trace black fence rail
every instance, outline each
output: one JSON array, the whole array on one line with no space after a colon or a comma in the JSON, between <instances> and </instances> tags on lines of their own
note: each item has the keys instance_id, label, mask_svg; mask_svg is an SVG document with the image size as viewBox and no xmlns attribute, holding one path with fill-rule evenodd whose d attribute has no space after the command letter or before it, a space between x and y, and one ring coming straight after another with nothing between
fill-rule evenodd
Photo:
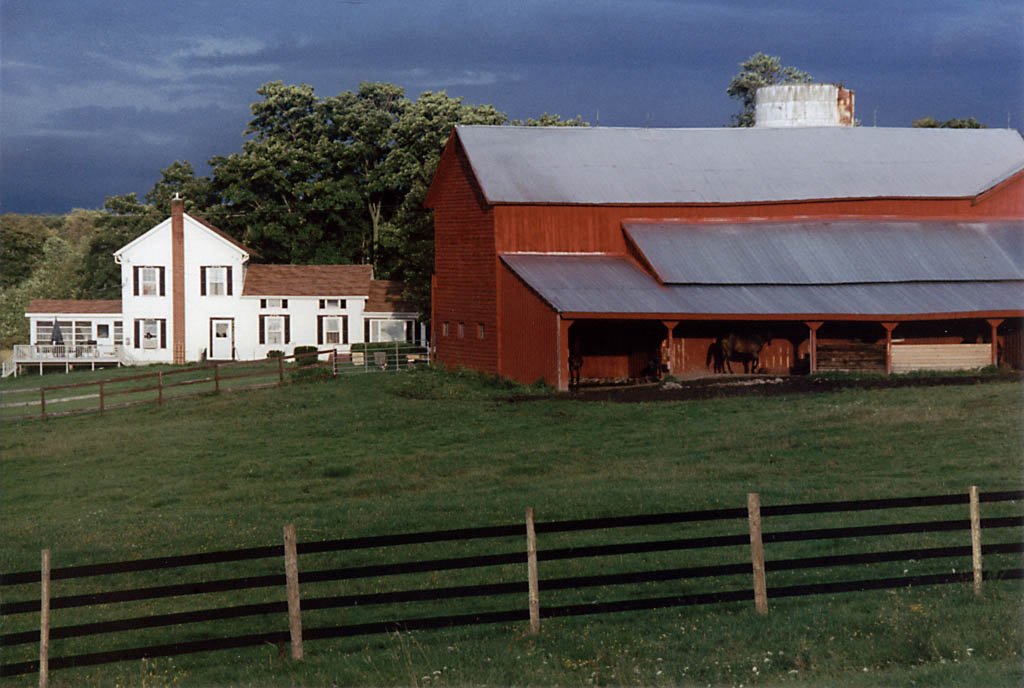
<instances>
[{"instance_id":1,"label":"black fence rail","mask_svg":"<svg viewBox=\"0 0 1024 688\"><path fill-rule=\"evenodd\" d=\"M41 585L41 598L0 603L0 616L38 615L40 628L0 634L3 647L38 645L40 659L0 664L2 677L38 672L42 683L50 670L144 658L176 655L291 642L293 658L302 658L302 642L389 632L529 621L532 632L539 630L540 619L734 602L754 602L759 612L767 613L767 599L970 582L979 595L983 580L1024 578L1020 560L1024 514L1014 513L980 518L980 504L1002 502L1000 511L1016 510L1024 490L979 493L973 486L967 494L762 506L752 494L746 508L694 511L534 523L531 509L521 524L295 543L293 527L286 527L284 545L259 547L49 569L49 550L44 550L42 570L0 574L0 588ZM270 615L289 621L289 630L177 641L49 657L49 641ZM273 587L285 592L287 599L63 625L50 628L51 614L55 610L250 590ZM284 572L66 595L50 596L51 582L273 559L285 559ZM385 579L415 573L464 572L514 566L513 580L492 580L477 574L468 584L302 597L299 603L299 587L308 595L327 582ZM782 578L768 588L766 574L906 562L937 561L970 557L973 565L958 572L943 564L942 571L789 584ZM800 551L808 556L764 559L763 549L766 544L823 542L831 548L837 540L862 546L884 536L921 537L953 533L962 544L879 549L849 553ZM608 539L610 530L647 535L659 527L690 523L709 530L719 521L725 530L738 521L747 521L741 533L537 548L539 536L555 540L589 532ZM523 602L510 609L468 608L457 614L406 616L341 623L355 618L318 615L325 610L347 609L365 616L378 606L400 615L405 604L486 598L493 603L513 594ZM763 518L900 511L889 523L761 531ZM740 546L750 554L737 562L637 569L634 556ZM513 537L520 541L505 550L474 555L391 559L411 547L453 545L481 541L489 548ZM537 576L537 562L548 562L544 573L555 571L554 561L577 566L585 560L624 556L626 569L583 575ZM617 586L641 587L641 593L626 599L540 605L561 591L615 590ZM753 576L753 588L680 592L678 582L732 576ZM967 519L904 520L903 509L967 506ZM303 570L299 561L320 562L339 552L361 553L374 563ZM981 532L1002 532L1018 528L1001 542L981 542ZM645 595L651 585L669 586L665 594ZM1004 567L981 567L984 556ZM312 617L322 625L302 627Z\"/></svg>"}]
</instances>

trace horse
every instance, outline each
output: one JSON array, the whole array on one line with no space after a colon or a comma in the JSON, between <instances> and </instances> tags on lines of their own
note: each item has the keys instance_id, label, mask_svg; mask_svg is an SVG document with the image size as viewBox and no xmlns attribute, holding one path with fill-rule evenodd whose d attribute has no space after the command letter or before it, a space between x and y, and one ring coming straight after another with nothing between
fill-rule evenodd
<instances>
[{"instance_id":1,"label":"horse","mask_svg":"<svg viewBox=\"0 0 1024 688\"><path fill-rule=\"evenodd\" d=\"M709 346L706 358L706 367L708 367L713 363L714 365L713 372L717 374L725 372L724 359L724 354L722 344L722 338L718 338Z\"/></svg>"},{"instance_id":2,"label":"horse","mask_svg":"<svg viewBox=\"0 0 1024 688\"><path fill-rule=\"evenodd\" d=\"M733 373L730 361L742 362L744 366L744 373L757 372L759 365L759 355L762 349L771 342L771 335L765 331L754 334L745 334L731 333L725 337L718 340L721 344L722 357L729 372Z\"/></svg>"}]
</instances>

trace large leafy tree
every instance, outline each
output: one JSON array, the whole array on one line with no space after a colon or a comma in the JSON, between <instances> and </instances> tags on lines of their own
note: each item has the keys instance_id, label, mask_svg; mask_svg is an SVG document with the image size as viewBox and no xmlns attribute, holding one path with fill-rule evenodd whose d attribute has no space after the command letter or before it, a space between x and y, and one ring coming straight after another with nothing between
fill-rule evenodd
<instances>
[{"instance_id":1,"label":"large leafy tree","mask_svg":"<svg viewBox=\"0 0 1024 688\"><path fill-rule=\"evenodd\" d=\"M726 90L729 96L740 101L742 108L740 113L732 116L734 127L753 127L755 122L755 97L757 88L768 85L799 83L810 83L813 79L809 74L793 67L783 65L780 57L768 55L758 52L739 65L741 70L732 80Z\"/></svg>"}]
</instances>

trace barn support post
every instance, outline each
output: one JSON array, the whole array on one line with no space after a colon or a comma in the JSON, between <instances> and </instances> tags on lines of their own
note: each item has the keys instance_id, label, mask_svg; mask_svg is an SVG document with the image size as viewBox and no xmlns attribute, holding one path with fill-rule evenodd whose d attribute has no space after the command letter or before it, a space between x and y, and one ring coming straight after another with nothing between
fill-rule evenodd
<instances>
[{"instance_id":1,"label":"barn support post","mask_svg":"<svg viewBox=\"0 0 1024 688\"><path fill-rule=\"evenodd\" d=\"M986 319L986 322L991 326L991 365L998 365L998 345L997 328L1005 321L1002 319Z\"/></svg>"},{"instance_id":2,"label":"barn support post","mask_svg":"<svg viewBox=\"0 0 1024 688\"><path fill-rule=\"evenodd\" d=\"M897 322L884 322L880 324L886 331L886 374L889 375L892 373L892 331L900 324Z\"/></svg>"},{"instance_id":3,"label":"barn support post","mask_svg":"<svg viewBox=\"0 0 1024 688\"><path fill-rule=\"evenodd\" d=\"M560 318L558 322L559 326L557 343L558 351L556 390L561 391L568 391L569 387L569 358L570 354L569 341L569 330L575 321L571 319L566 319Z\"/></svg>"},{"instance_id":4,"label":"barn support post","mask_svg":"<svg viewBox=\"0 0 1024 688\"><path fill-rule=\"evenodd\" d=\"M810 364L809 371L812 375L817 372L817 330L823 325L823 321L809 321L804 323L810 328L809 343L809 350Z\"/></svg>"},{"instance_id":5,"label":"barn support post","mask_svg":"<svg viewBox=\"0 0 1024 688\"><path fill-rule=\"evenodd\" d=\"M668 374L675 374L675 369L673 354L674 347L673 336L673 331L680 321L661 321L667 330L666 341L665 339L666 346L662 362L666 363Z\"/></svg>"}]
</instances>

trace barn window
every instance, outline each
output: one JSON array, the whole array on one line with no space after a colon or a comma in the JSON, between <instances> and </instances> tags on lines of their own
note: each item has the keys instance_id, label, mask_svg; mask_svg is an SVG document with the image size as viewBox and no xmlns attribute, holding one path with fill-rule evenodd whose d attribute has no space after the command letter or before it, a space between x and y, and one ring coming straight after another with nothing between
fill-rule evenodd
<instances>
[{"instance_id":1,"label":"barn window","mask_svg":"<svg viewBox=\"0 0 1024 688\"><path fill-rule=\"evenodd\" d=\"M482 340L485 338L485 327L483 323L478 323L478 338Z\"/></svg>"},{"instance_id":2,"label":"barn window","mask_svg":"<svg viewBox=\"0 0 1024 688\"><path fill-rule=\"evenodd\" d=\"M443 324L442 329L442 335L446 337L449 336L449 322L445 321Z\"/></svg>"},{"instance_id":3,"label":"barn window","mask_svg":"<svg viewBox=\"0 0 1024 688\"><path fill-rule=\"evenodd\" d=\"M460 338L464 338L465 334L465 327L463 322L459 322L458 325L458 337Z\"/></svg>"}]
</instances>

